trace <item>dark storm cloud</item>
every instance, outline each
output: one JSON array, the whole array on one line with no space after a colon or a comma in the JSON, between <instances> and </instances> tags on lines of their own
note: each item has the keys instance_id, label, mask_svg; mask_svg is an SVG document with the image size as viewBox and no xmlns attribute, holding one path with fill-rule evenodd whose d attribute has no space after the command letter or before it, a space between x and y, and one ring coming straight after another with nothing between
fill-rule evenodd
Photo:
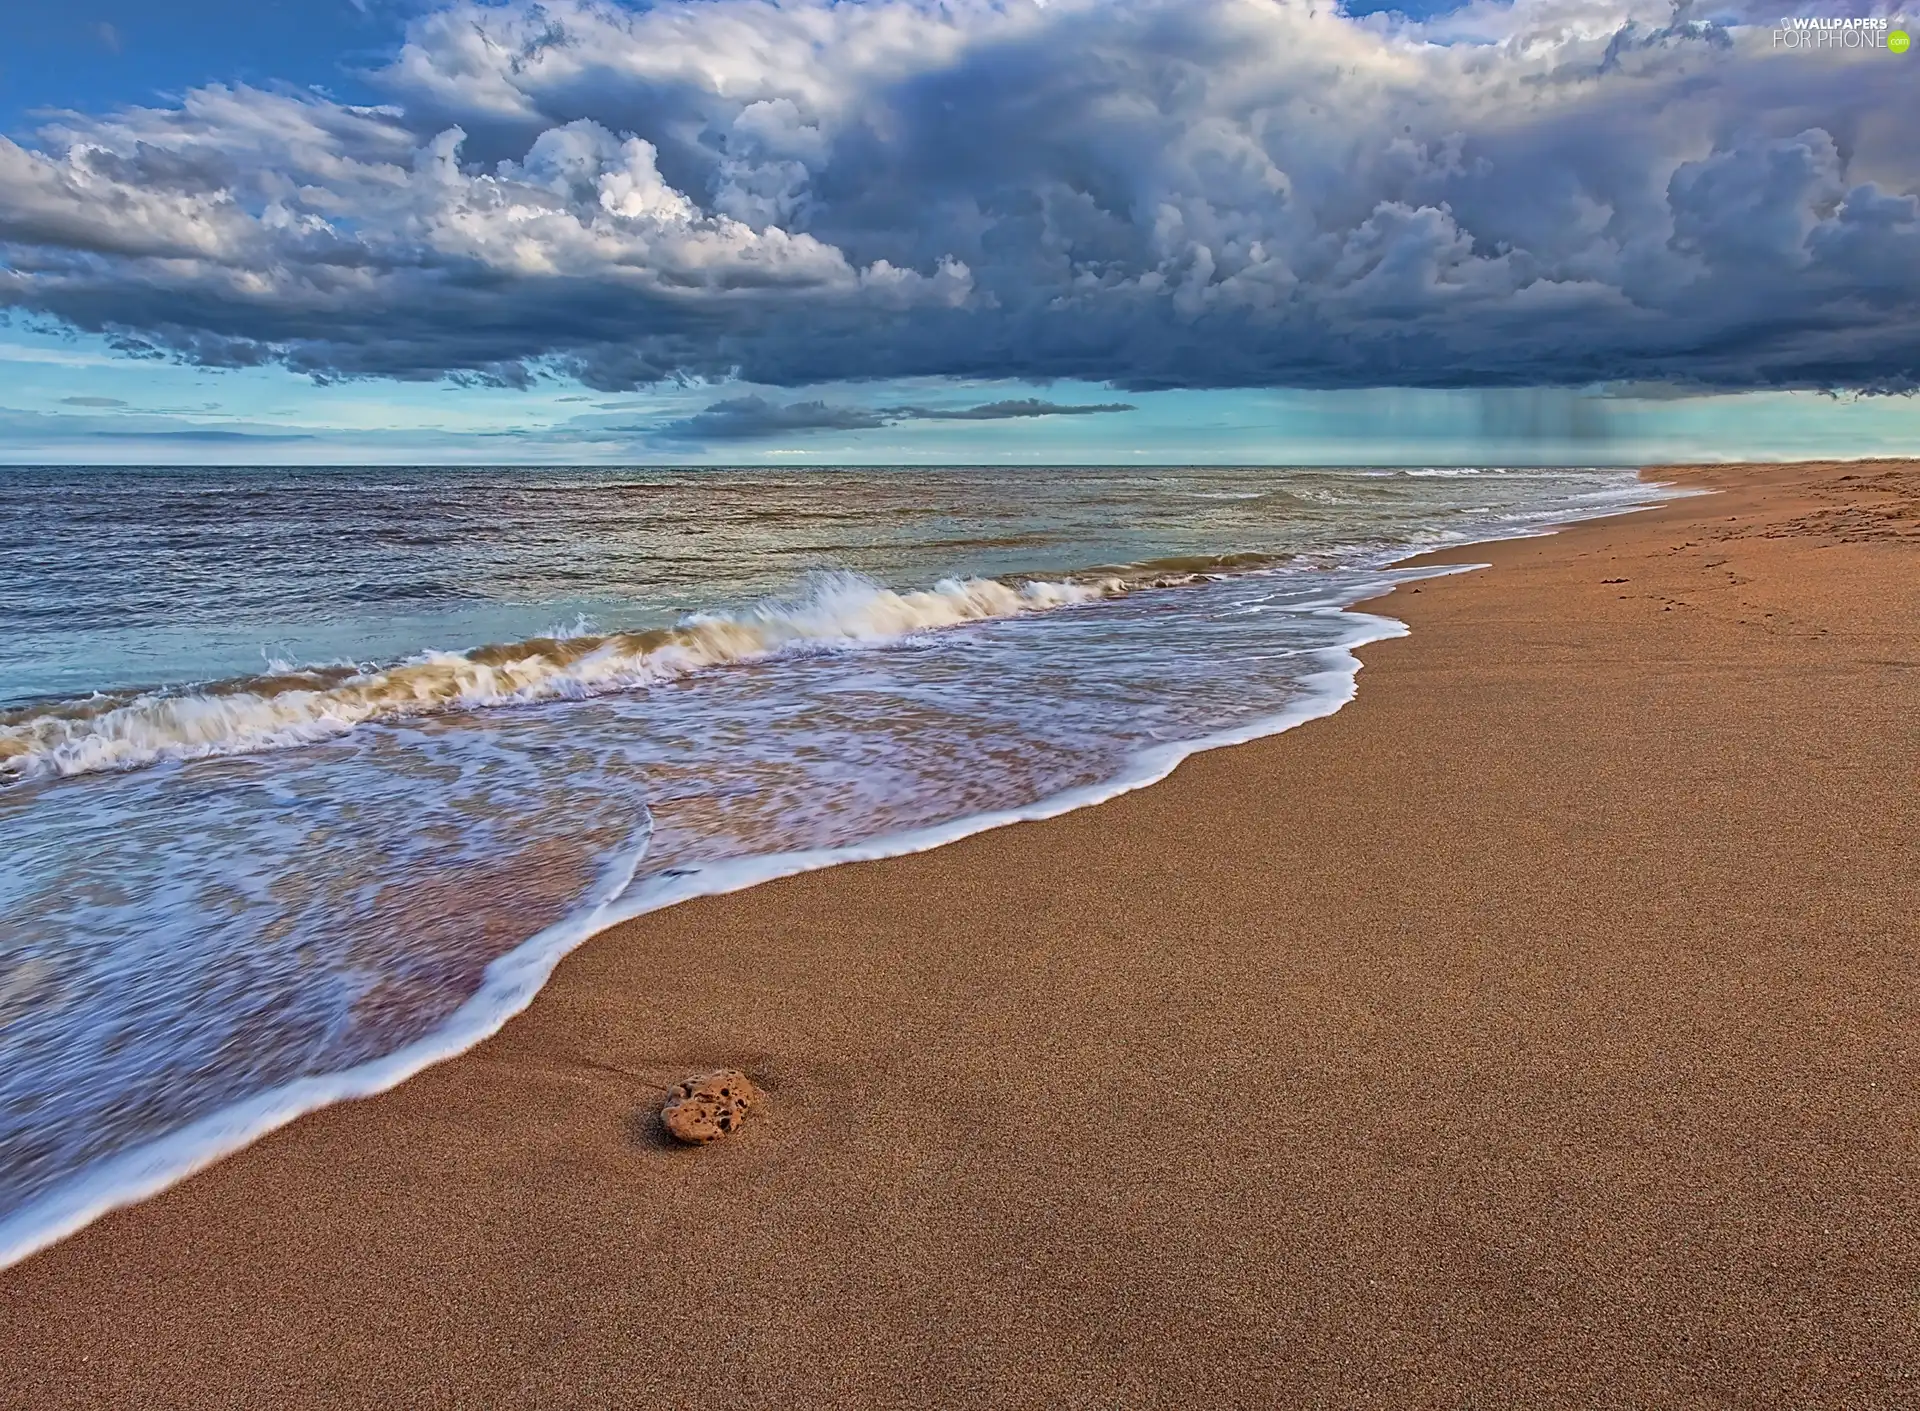
<instances>
[{"instance_id":1,"label":"dark storm cloud","mask_svg":"<svg viewBox=\"0 0 1920 1411\"><path fill-rule=\"evenodd\" d=\"M310 94L209 86L173 107L60 119L26 149L0 139L0 302L112 336L125 352L232 368L277 363L319 378L443 379L514 388L555 373L608 393L690 375L788 386L898 375L1095 380L1137 390L1189 386L1510 386L1625 381L1707 387L1828 386L1907 391L1920 383L1920 167L1909 138L1913 61L1864 49L1778 50L1772 13L1623 0L1485 0L1426 23L1279 0L867 0L709 0L632 10L590 0L509 1L425 12L381 80L392 104L350 109ZM887 416L773 406L714 415L712 436L762 416Z\"/></svg>"},{"instance_id":2,"label":"dark storm cloud","mask_svg":"<svg viewBox=\"0 0 1920 1411\"><path fill-rule=\"evenodd\" d=\"M797 431L828 430L850 431L876 429L889 424L882 414L863 409L831 406L820 400L782 405L754 395L719 401L699 412L662 426L656 434L662 440L698 442L751 439Z\"/></svg>"},{"instance_id":3,"label":"dark storm cloud","mask_svg":"<svg viewBox=\"0 0 1920 1411\"><path fill-rule=\"evenodd\" d=\"M876 408L838 406L815 400L780 405L757 395L721 400L692 415L666 424L652 434L658 440L680 442L712 442L756 439L794 432L823 430L856 431L879 429L904 421L981 421L1126 412L1135 409L1129 404L1058 404L1036 399L1007 400L954 409L910 405Z\"/></svg>"},{"instance_id":4,"label":"dark storm cloud","mask_svg":"<svg viewBox=\"0 0 1920 1411\"><path fill-rule=\"evenodd\" d=\"M901 414L921 419L984 421L1053 416L1073 416L1128 412L1136 409L1131 403L1059 404L1031 398L992 402L955 410L924 408L901 409Z\"/></svg>"}]
</instances>

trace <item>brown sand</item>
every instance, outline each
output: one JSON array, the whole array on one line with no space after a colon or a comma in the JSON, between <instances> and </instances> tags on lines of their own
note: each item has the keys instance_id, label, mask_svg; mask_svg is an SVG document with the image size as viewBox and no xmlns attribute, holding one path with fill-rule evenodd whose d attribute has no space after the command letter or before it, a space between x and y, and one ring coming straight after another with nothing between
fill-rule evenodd
<instances>
[{"instance_id":1,"label":"brown sand","mask_svg":"<svg viewBox=\"0 0 1920 1411\"><path fill-rule=\"evenodd\" d=\"M1688 471L1727 493L1467 555L1499 566L1394 596L1416 635L1371 648L1357 705L1283 737L1193 759L1166 784L1063 819L990 833L930 854L804 876L646 918L585 946L502 1037L379 1098L326 1111L0 1276L0 1402L8 1406L1126 1407L1379 1406L1887 1407L1920 1405L1920 928L1911 909L1920 850L1920 466ZM670 1080L727 1064L747 1069L771 1094L740 1135L701 1151L669 1149L642 1113Z\"/></svg>"}]
</instances>

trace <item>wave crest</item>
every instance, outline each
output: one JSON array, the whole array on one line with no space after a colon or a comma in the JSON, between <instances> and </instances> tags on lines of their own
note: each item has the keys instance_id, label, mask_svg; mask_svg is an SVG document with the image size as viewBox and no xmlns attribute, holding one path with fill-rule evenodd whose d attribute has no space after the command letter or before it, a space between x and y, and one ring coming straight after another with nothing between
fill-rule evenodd
<instances>
[{"instance_id":1,"label":"wave crest","mask_svg":"<svg viewBox=\"0 0 1920 1411\"><path fill-rule=\"evenodd\" d=\"M922 631L1064 607L1125 594L1130 585L1118 576L1062 581L943 580L924 590L896 591L855 573L820 574L800 596L765 601L740 611L692 614L673 626L641 631L542 637L459 652L433 651L378 669L335 667L283 672L179 690L158 690L61 702L0 714L0 779L64 777L216 755L249 753L329 739L363 724L467 709L586 697L658 683L714 666L753 661L795 651L883 645Z\"/></svg>"}]
</instances>

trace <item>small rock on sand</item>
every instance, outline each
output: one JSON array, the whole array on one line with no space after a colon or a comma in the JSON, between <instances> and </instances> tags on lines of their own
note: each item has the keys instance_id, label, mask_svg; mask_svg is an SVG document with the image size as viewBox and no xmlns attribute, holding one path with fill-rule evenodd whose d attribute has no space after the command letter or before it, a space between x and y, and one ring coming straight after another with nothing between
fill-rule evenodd
<instances>
[{"instance_id":1,"label":"small rock on sand","mask_svg":"<svg viewBox=\"0 0 1920 1411\"><path fill-rule=\"evenodd\" d=\"M702 1144L737 1131L748 1109L760 1098L759 1092L743 1073L736 1070L723 1070L681 1081L671 1089L662 1107L661 1119L669 1135L683 1143Z\"/></svg>"}]
</instances>

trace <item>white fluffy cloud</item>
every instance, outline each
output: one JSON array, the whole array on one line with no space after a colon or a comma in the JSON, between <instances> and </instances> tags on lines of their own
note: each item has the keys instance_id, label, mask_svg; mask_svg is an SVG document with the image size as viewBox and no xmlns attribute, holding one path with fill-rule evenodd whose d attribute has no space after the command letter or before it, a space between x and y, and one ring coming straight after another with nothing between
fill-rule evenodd
<instances>
[{"instance_id":1,"label":"white fluffy cloud","mask_svg":"<svg viewBox=\"0 0 1920 1411\"><path fill-rule=\"evenodd\" d=\"M149 348L215 363L277 360L322 376L522 378L547 365L614 389L690 372L789 384L899 374L1095 378L1127 386L1559 383L1630 377L1726 385L1913 385L1920 376L1920 172L1910 140L1914 62L1881 52L1775 50L1762 23L1712 22L1644 0L1483 0L1432 23L1349 17L1317 0L689 0L636 11L590 0L453 5L421 17L380 79L391 101L374 109L243 87L198 89L178 107L63 119L27 148L0 139L0 300Z\"/></svg>"}]
</instances>

